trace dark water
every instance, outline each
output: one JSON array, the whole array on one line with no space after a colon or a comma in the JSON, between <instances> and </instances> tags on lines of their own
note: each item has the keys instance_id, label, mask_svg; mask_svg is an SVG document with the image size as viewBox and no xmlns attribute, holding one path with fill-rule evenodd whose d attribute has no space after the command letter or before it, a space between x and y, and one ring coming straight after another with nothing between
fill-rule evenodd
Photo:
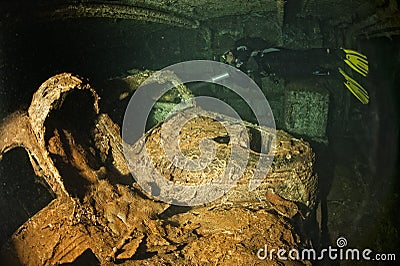
<instances>
[{"instance_id":1,"label":"dark water","mask_svg":"<svg viewBox=\"0 0 400 266\"><path fill-rule=\"evenodd\" d=\"M398 250L400 216L398 211L399 201L399 152L400 46L400 38L394 37L358 41L358 46L369 57L371 74L365 82L371 101L366 107L353 99L346 105L347 111L346 122L334 116L343 105L331 106L327 132L329 144L316 143L310 140L316 153L316 170L321 180L320 185L323 219L323 231L320 243L324 245L334 242L338 236L343 235L355 246L371 247L380 252L394 252ZM104 80L120 75L129 69L157 69L181 61L193 59L212 59L203 51L206 44L199 31L182 29L160 25L140 24L130 21L99 19L84 19L80 20L46 23L39 23L7 25L0 26L0 118L16 110L28 106L34 91L49 77L60 72L73 72L90 79L95 86L100 86ZM24 207L29 210L13 214L15 223L11 225L5 219L7 215L0 217L3 238L10 234L42 205ZM3 184L23 182L12 178L13 175L22 175L11 161L21 158L26 162L26 158L12 154L9 160L2 161L1 184L3 190ZM3 199L10 202L21 201L26 197L33 197L16 190L15 194ZM51 198L39 185L33 193L44 203ZM31 177L33 173L25 175Z\"/></svg>"}]
</instances>

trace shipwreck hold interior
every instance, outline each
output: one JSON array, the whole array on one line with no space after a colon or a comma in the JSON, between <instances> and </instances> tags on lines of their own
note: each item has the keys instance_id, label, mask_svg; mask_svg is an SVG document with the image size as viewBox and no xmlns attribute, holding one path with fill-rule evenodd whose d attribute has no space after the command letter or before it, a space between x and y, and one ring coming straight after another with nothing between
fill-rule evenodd
<instances>
[{"instance_id":1,"label":"shipwreck hold interior","mask_svg":"<svg viewBox=\"0 0 400 266\"><path fill-rule=\"evenodd\" d=\"M82 146L86 143L90 143L91 133L94 127L95 119L95 110L93 110L93 97L89 91L73 91L67 94L59 109L50 114L44 125L46 129L45 136L46 145L57 168L64 177L64 184L69 193L75 197L82 199L90 182L89 178L81 174L79 170L82 163L82 158L77 154L81 154L88 147ZM96 154L92 154L92 158L88 162L92 168L100 168L96 162Z\"/></svg>"},{"instance_id":2,"label":"shipwreck hold interior","mask_svg":"<svg viewBox=\"0 0 400 266\"><path fill-rule=\"evenodd\" d=\"M400 1L390 0L351 1L343 0L304 0L294 1L272 0L243 1L239 0L155 1L151 0L89 1L0 1L0 118L4 119L11 113L28 108L34 93L46 79L63 72L70 72L87 79L100 96L99 105L101 112L106 113L120 126L129 97L122 97L129 86L120 80L131 74L147 70L158 70L175 63L194 59L218 60L221 54L233 47L236 40L247 36L264 38L273 47L283 47L291 49L331 48L348 47L368 55L370 73L363 83L370 96L370 104L362 105L345 87L342 81L334 78L281 79L275 80L265 77L256 81L267 98L274 115L276 127L310 143L315 155L314 171L318 177L319 195L311 218L318 222L306 225L307 234L319 248L336 244L337 237L345 237L351 247L370 248L379 253L398 253L400 216L397 210L400 203L399 165L400 35ZM29 156L21 147L2 155L0 162L0 245L4 244L18 228L56 197L43 179L36 176L30 166ZM55 129L62 127L79 131L79 137L93 137L80 131L89 132L94 126L96 114L93 110L93 98L89 91L70 92L60 109L52 113L46 124L46 145L50 145ZM217 87L210 86L210 90L202 94L201 89L193 89L194 94L213 95L239 109L246 120L252 120L252 114L237 97L222 93ZM66 190L83 201L87 182L79 177L65 181ZM76 261L86 265L99 263L89 248ZM259 133L253 129L252 150L259 151ZM100 156L93 151L92 169L98 170L102 165L96 163ZM140 245L133 259L149 256ZM330 265L331 261L317 261L315 265ZM229 139L217 139L218 144L229 144ZM354 262L340 262L336 261L337 265L354 265ZM63 160L59 159L58 168L62 169Z\"/></svg>"}]
</instances>

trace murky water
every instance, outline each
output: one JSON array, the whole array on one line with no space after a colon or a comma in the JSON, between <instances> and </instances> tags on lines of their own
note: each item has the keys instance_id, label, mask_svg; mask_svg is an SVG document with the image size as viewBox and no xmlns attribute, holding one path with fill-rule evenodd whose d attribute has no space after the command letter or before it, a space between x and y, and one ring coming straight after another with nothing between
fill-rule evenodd
<instances>
[{"instance_id":1,"label":"murky water","mask_svg":"<svg viewBox=\"0 0 400 266\"><path fill-rule=\"evenodd\" d=\"M339 75L327 78L323 76L301 77L290 76L289 66L296 68L308 62L280 62L285 75L272 78L256 75L252 76L266 95L276 116L278 129L283 129L310 142L316 154L316 171L320 180L320 213L321 233L314 232L315 240L321 247L334 243L339 236L345 236L351 246L372 248L378 252L397 252L399 239L398 226L400 217L397 213L399 198L399 126L400 38L396 36L391 39L383 37L371 39L359 38L350 48L359 50L368 56L370 71L368 78L359 78L370 96L370 103L364 106L345 88ZM72 72L89 79L92 85L102 92L109 79L128 75L128 70L159 69L177 62L196 59L219 60L219 56L234 45L233 37L206 39L202 29L189 30L170 26L124 20L100 19L77 19L64 21L29 23L7 21L0 25L0 118L29 105L32 95L46 78L62 72ZM34 196L27 196L22 189L8 189L15 180L14 175L25 175L10 162L19 157L27 163L27 159L16 154L1 162L0 182L4 205L19 206L20 212L12 213L13 218L9 219L10 212L1 212L0 225L3 229L0 236L3 240L52 198L41 186L35 186ZM329 95L325 117L326 123L323 136L313 136L308 129L321 126L319 118L311 119L321 112L323 103L311 104L312 95L302 100L288 98L288 87ZM308 114L305 128L297 129L288 125L285 118L296 103L303 113L297 119L298 124ZM220 99L229 98L228 102L245 113L251 113L230 95L219 88L212 88L203 95L214 95ZM38 201L34 206L23 203L24 197ZM286 60L303 60L292 56ZM213 36L224 36L216 32L212 32ZM202 94L200 89L194 89L196 94ZM25 178L32 178L32 173L27 173ZM320 34L329 37L335 33ZM224 20L219 20L219 28ZM296 54L294 47L291 53ZM108 91L105 95L113 95ZM308 83L302 83L306 78ZM339 36L336 41L340 44ZM23 182L23 186L30 186ZM305 49L310 47L297 47Z\"/></svg>"}]
</instances>

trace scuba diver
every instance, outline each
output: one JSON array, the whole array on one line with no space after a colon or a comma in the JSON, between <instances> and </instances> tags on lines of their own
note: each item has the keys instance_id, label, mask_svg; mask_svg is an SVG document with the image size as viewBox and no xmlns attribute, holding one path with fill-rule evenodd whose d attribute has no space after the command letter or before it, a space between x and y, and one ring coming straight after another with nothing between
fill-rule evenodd
<instances>
[{"instance_id":1,"label":"scuba diver","mask_svg":"<svg viewBox=\"0 0 400 266\"><path fill-rule=\"evenodd\" d=\"M330 76L337 75L344 78L344 84L356 98L364 104L369 103L369 98L368 93L358 82L345 72L341 66L342 60L352 69L362 76L366 77L369 70L367 57L356 51L342 48L338 49L319 48L315 48L304 50L295 50L271 47L266 41L260 38L252 38L246 37L235 42L235 47L225 52L221 57L221 61L239 69L251 76L269 76L273 79L277 77L284 78L291 78L313 76Z\"/></svg>"}]
</instances>

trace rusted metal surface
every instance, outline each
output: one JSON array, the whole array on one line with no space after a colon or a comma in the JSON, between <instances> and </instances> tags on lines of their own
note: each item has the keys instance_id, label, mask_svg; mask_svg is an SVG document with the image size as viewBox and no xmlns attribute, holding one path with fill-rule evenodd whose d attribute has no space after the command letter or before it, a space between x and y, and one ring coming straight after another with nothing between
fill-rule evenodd
<instances>
[{"instance_id":1,"label":"rusted metal surface","mask_svg":"<svg viewBox=\"0 0 400 266\"><path fill-rule=\"evenodd\" d=\"M250 152L249 164L242 179L236 187L220 199L204 206L182 211L166 203L159 202L144 193L130 175L123 153L123 145L119 128L107 114L100 114L97 93L88 83L76 76L66 73L49 78L35 94L28 110L15 113L2 122L0 133L1 156L16 147L24 147L29 155L36 174L47 182L57 197L16 231L1 251L2 261L24 265L51 265L73 262L89 249L101 264L123 263L129 265L168 263L179 265L208 262L228 265L233 263L276 263L272 261L260 261L254 253L265 244L272 248L297 248L302 241L291 223L292 219L306 219L308 211L313 208L316 196L317 178L312 174L313 154L308 144L283 132L278 131L277 146L274 164L259 189L248 191L248 180L257 157L271 155L259 153L243 146L244 151ZM160 124L149 131L137 143L144 142L155 163L177 182L204 182L223 170L224 160L228 154L230 145L242 144L217 141L218 158L207 175L191 177L174 167L162 167L167 163L157 144L160 129ZM206 136L218 139L226 134L217 123L199 116L181 130L183 149L190 153L196 151L199 141ZM268 128L260 129L262 134L268 134ZM234 123L228 117L223 123ZM306 260L292 263L309 264ZM167 80L153 80L153 82L164 82ZM255 128L251 129L256 139ZM227 254L230 249L236 251Z\"/></svg>"}]
</instances>

